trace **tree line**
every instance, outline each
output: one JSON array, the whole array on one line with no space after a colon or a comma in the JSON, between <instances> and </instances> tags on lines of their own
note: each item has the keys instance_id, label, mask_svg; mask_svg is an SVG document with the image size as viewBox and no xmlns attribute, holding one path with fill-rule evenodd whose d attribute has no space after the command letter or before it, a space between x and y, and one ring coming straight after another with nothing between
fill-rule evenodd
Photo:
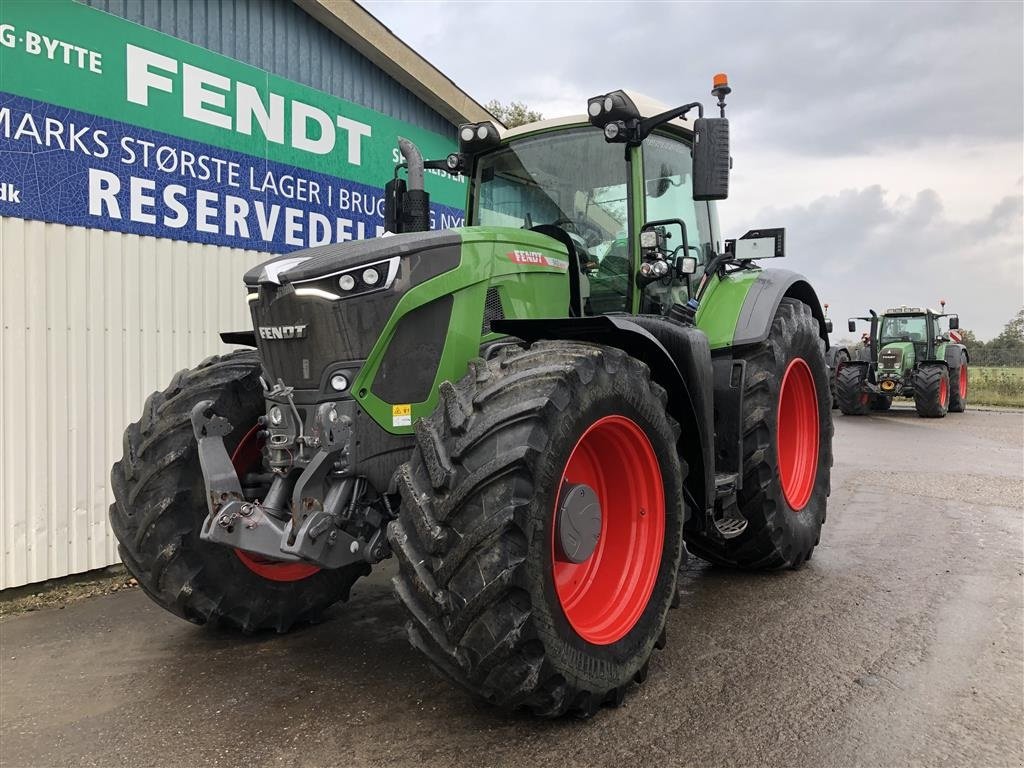
<instances>
[{"instance_id":1,"label":"tree line","mask_svg":"<svg viewBox=\"0 0 1024 768\"><path fill-rule=\"evenodd\" d=\"M1020 309L1006 325L999 335L987 342L979 340L971 330L965 329L960 330L972 364L987 366L1024 366L1024 309Z\"/></svg>"}]
</instances>

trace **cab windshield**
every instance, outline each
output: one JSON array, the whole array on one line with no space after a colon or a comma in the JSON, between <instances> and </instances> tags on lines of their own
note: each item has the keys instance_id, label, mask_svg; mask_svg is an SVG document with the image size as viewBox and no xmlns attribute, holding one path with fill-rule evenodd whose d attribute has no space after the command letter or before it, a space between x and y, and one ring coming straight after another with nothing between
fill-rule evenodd
<instances>
[{"instance_id":1,"label":"cab windshield","mask_svg":"<svg viewBox=\"0 0 1024 768\"><path fill-rule=\"evenodd\" d=\"M629 204L627 190L629 171L622 145L607 143L602 133L588 126L524 138L479 159L475 176L471 224L523 228L527 229L544 224L555 225L564 230L575 243L582 262L581 266L590 277L589 311L596 313L628 310L629 282Z\"/></svg>"},{"instance_id":2,"label":"cab windshield","mask_svg":"<svg viewBox=\"0 0 1024 768\"><path fill-rule=\"evenodd\" d=\"M879 336L882 344L900 341L923 342L927 340L926 319L922 314L915 316L885 316L882 320Z\"/></svg>"},{"instance_id":3,"label":"cab windshield","mask_svg":"<svg viewBox=\"0 0 1024 768\"><path fill-rule=\"evenodd\" d=\"M627 169L622 146L606 143L601 132L589 127L525 138L479 159L475 180L475 201L471 224L526 228L543 224L554 224L581 238L589 249L627 236L628 218L627 191Z\"/></svg>"}]
</instances>

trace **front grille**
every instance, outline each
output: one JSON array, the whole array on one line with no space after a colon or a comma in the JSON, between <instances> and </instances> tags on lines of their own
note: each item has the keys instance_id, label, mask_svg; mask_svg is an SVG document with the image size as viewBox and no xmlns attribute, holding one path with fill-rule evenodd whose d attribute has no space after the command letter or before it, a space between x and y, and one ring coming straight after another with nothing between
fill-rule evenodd
<instances>
[{"instance_id":1,"label":"front grille","mask_svg":"<svg viewBox=\"0 0 1024 768\"><path fill-rule=\"evenodd\" d=\"M258 299L249 303L262 363L269 380L275 382L280 378L286 384L300 390L318 390L327 371L339 365L366 358L401 297L400 293L392 289L335 301L298 295L288 286L277 288L265 285L260 287Z\"/></svg>"},{"instance_id":2,"label":"front grille","mask_svg":"<svg viewBox=\"0 0 1024 768\"><path fill-rule=\"evenodd\" d=\"M903 351L899 349L888 348L883 350L879 355L878 361L881 368L898 368L902 362L903 355Z\"/></svg>"},{"instance_id":3,"label":"front grille","mask_svg":"<svg viewBox=\"0 0 1024 768\"><path fill-rule=\"evenodd\" d=\"M491 327L491 323L496 320L501 320L505 319L503 308L501 303L499 291L496 287L492 287L487 290L484 308L481 335L486 335L492 332Z\"/></svg>"}]
</instances>

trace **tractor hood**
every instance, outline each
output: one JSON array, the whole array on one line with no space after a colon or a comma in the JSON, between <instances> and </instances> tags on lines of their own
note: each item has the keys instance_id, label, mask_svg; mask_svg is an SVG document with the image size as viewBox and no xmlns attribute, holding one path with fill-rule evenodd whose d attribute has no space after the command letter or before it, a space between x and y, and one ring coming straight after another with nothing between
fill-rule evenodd
<instances>
[{"instance_id":1,"label":"tractor hood","mask_svg":"<svg viewBox=\"0 0 1024 768\"><path fill-rule=\"evenodd\" d=\"M565 296L556 313L550 301L546 313L564 316L568 302L568 262L565 247L553 239L534 232L498 227L474 227L404 234L321 246L278 256L251 269L243 276L256 339L267 380L273 384L279 380L303 393L302 399L316 400L339 393L330 389L330 378L341 372L351 383L368 359L387 350L374 382L375 390L404 394L408 403L415 393L412 387L386 386L384 380L416 379L419 370L428 390L451 325L463 333L483 327L484 295L490 282L512 274L526 292L534 293L536 278L563 289L554 292ZM480 317L464 317L452 300L467 290L480 298ZM549 273L532 279L523 273ZM432 279L445 275L443 285Z\"/></svg>"},{"instance_id":2,"label":"tractor hood","mask_svg":"<svg viewBox=\"0 0 1024 768\"><path fill-rule=\"evenodd\" d=\"M884 346L880 351L878 357L878 369L886 371L900 371L908 369L914 365L915 357L914 346L912 342L894 342Z\"/></svg>"},{"instance_id":3,"label":"tractor hood","mask_svg":"<svg viewBox=\"0 0 1024 768\"><path fill-rule=\"evenodd\" d=\"M434 275L458 265L458 252L461 240L456 230L441 230L431 232L413 233L332 244L296 251L276 257L260 264L245 273L244 282L249 288L257 288L262 284L291 284L296 286L339 273L347 269L394 257L409 259L418 257L415 264L410 261L406 272L426 270ZM426 263L423 258L429 254L431 258ZM419 274L420 281L428 278Z\"/></svg>"},{"instance_id":4,"label":"tractor hood","mask_svg":"<svg viewBox=\"0 0 1024 768\"><path fill-rule=\"evenodd\" d=\"M352 372L369 353L402 296L413 287L459 266L461 255L461 239L455 232L431 232L336 244L298 251L270 260L248 271L244 278L257 343L266 376L272 383L280 380L296 389L328 392L329 378L338 371Z\"/></svg>"}]
</instances>

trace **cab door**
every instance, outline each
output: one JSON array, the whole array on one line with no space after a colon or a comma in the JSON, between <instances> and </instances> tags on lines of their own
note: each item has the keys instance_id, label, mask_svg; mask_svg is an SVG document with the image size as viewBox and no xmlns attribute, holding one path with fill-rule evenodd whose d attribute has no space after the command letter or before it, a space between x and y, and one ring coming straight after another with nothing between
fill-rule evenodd
<instances>
[{"instance_id":1,"label":"cab door","mask_svg":"<svg viewBox=\"0 0 1024 768\"><path fill-rule=\"evenodd\" d=\"M696 287L707 264L720 246L717 231L717 219L712 203L694 201L692 195L692 158L690 145L678 137L665 133L654 133L643 142L642 149L644 187L644 222L678 218L685 226L685 245L678 225L666 227L670 236L669 247L676 256L688 255L697 258L697 271L689 281L672 273L667 277L645 286L639 308L642 313L665 314L674 304L687 302L689 296L688 284Z\"/></svg>"}]
</instances>

